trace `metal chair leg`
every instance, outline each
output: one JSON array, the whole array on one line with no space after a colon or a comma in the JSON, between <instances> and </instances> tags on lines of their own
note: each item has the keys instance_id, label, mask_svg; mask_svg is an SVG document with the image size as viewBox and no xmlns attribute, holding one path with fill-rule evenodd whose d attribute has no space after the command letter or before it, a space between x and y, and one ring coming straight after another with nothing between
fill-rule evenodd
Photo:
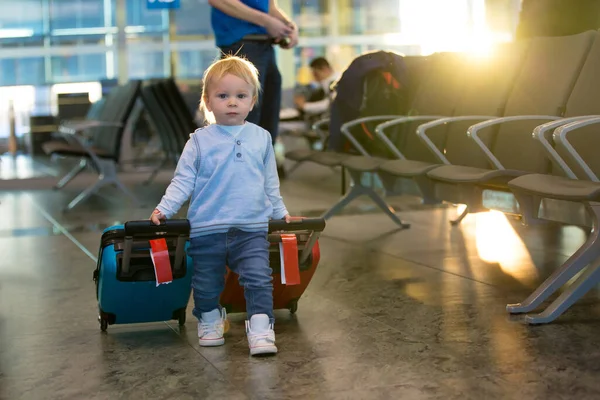
<instances>
[{"instance_id":1,"label":"metal chair leg","mask_svg":"<svg viewBox=\"0 0 600 400\"><path fill-rule=\"evenodd\" d=\"M409 228L410 224L403 222L395 213L394 209L386 203L384 199L371 188L361 185L360 180L363 173L356 171L348 170L353 184L352 185L349 192L344 195L339 201L322 215L322 218L328 219L342 211L345 207L355 199L361 196L366 195L399 226L404 229Z\"/></svg>"},{"instance_id":2,"label":"metal chair leg","mask_svg":"<svg viewBox=\"0 0 600 400\"><path fill-rule=\"evenodd\" d=\"M152 171L150 175L142 184L146 186L153 182L153 181L156 177L160 171L166 164L168 160L168 157L165 157L157 167Z\"/></svg>"},{"instance_id":3,"label":"metal chair leg","mask_svg":"<svg viewBox=\"0 0 600 400\"><path fill-rule=\"evenodd\" d=\"M99 159L97 167L100 172L98 179L95 183L84 190L70 202L64 210L66 212L71 210L79 204L86 200L106 185L113 184L126 195L131 198L135 205L139 205L141 204L134 194L120 181L117 175L117 164L112 160Z\"/></svg>"},{"instance_id":4,"label":"metal chair leg","mask_svg":"<svg viewBox=\"0 0 600 400\"><path fill-rule=\"evenodd\" d=\"M54 187L55 190L61 189L65 186L87 167L87 159L82 158L78 164L62 178L57 183Z\"/></svg>"},{"instance_id":5,"label":"metal chair leg","mask_svg":"<svg viewBox=\"0 0 600 400\"><path fill-rule=\"evenodd\" d=\"M452 220L450 220L450 224L453 226L455 226L461 223L464 218L469 214L469 207L466 207L463 211L456 219Z\"/></svg>"},{"instance_id":6,"label":"metal chair leg","mask_svg":"<svg viewBox=\"0 0 600 400\"><path fill-rule=\"evenodd\" d=\"M599 231L600 211L600 204L588 204L587 207L593 218L593 226L591 235L585 243L561 266L556 270L529 296L522 302L514 304L508 304L506 307L507 311L514 314L531 312L584 268L591 262L600 256L600 235Z\"/></svg>"},{"instance_id":7,"label":"metal chair leg","mask_svg":"<svg viewBox=\"0 0 600 400\"><path fill-rule=\"evenodd\" d=\"M545 324L553 321L563 313L578 300L586 294L589 290L600 282L600 260L598 260L587 268L585 272L564 292L542 312L538 314L525 316L525 321L530 324Z\"/></svg>"}]
</instances>

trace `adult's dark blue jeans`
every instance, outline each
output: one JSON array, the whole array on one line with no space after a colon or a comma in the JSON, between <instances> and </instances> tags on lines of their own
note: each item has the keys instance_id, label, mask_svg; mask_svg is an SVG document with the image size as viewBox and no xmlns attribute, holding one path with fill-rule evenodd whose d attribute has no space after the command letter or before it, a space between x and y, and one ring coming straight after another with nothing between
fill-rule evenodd
<instances>
[{"instance_id":1,"label":"adult's dark blue jeans","mask_svg":"<svg viewBox=\"0 0 600 400\"><path fill-rule=\"evenodd\" d=\"M236 55L247 59L254 64L259 73L259 77L262 90L259 95L259 99L254 108L247 117L247 121L257 124L270 133L274 144L278 134L279 116L281 101L282 79L276 61L275 52L272 44L268 41L259 41L243 40L228 46L221 47L222 56L231 55Z\"/></svg>"}]
</instances>

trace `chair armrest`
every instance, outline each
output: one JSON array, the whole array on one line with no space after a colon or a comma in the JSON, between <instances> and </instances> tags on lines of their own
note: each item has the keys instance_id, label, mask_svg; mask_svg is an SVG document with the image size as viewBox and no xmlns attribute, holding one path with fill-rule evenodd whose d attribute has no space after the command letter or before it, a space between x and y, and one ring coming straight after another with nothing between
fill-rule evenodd
<instances>
[{"instance_id":1,"label":"chair armrest","mask_svg":"<svg viewBox=\"0 0 600 400\"><path fill-rule=\"evenodd\" d=\"M597 175L593 172L589 166L577 152L567 139L568 132L590 125L600 123L600 116L599 116L580 121L572 122L566 125L564 125L555 130L553 137L556 144L562 146L569 154L578 165L582 168L589 179L594 182L600 182Z\"/></svg>"},{"instance_id":2,"label":"chair armrest","mask_svg":"<svg viewBox=\"0 0 600 400\"><path fill-rule=\"evenodd\" d=\"M97 127L121 127L123 123L116 122L112 122L93 120L85 120L83 121L77 121L62 123L59 127L59 132L66 134L74 134L82 131L86 129Z\"/></svg>"},{"instance_id":3,"label":"chair armrest","mask_svg":"<svg viewBox=\"0 0 600 400\"><path fill-rule=\"evenodd\" d=\"M67 134L66 139L70 142L79 146L87 153L88 153L91 159L96 165L100 165L100 160L93 150L92 150L90 145L86 141L83 136L78 135L74 134Z\"/></svg>"},{"instance_id":4,"label":"chair armrest","mask_svg":"<svg viewBox=\"0 0 600 400\"><path fill-rule=\"evenodd\" d=\"M396 118L390 121L385 122L377 125L376 129L376 134L393 153L400 159L407 159L397 148L393 143L387 136L384 131L386 129L393 126L398 125L402 123L415 121L436 119L445 118L442 116L411 116L405 117Z\"/></svg>"},{"instance_id":5,"label":"chair armrest","mask_svg":"<svg viewBox=\"0 0 600 400\"><path fill-rule=\"evenodd\" d=\"M473 139L481 149L485 155L495 168L501 170L505 169L500 162L491 151L481 140L478 135L478 131L485 128L498 124L509 122L524 120L540 120L544 119L553 121L562 118L558 116L527 115L522 115L520 116L513 116L496 118L476 124L468 128L467 135Z\"/></svg>"},{"instance_id":6,"label":"chair armrest","mask_svg":"<svg viewBox=\"0 0 600 400\"><path fill-rule=\"evenodd\" d=\"M370 156L366 150L354 137L350 132L349 129L357 125L369 122L383 121L392 119L400 117L398 115L375 116L360 118L350 121L342 125L341 129L342 133L361 154L365 156Z\"/></svg>"},{"instance_id":7,"label":"chair armrest","mask_svg":"<svg viewBox=\"0 0 600 400\"><path fill-rule=\"evenodd\" d=\"M322 126L330 122L330 119L328 118L323 118L325 119L321 119L313 123L311 127L315 130L322 129Z\"/></svg>"},{"instance_id":8,"label":"chair armrest","mask_svg":"<svg viewBox=\"0 0 600 400\"><path fill-rule=\"evenodd\" d=\"M554 161L566 174L570 179L577 179L577 177L561 156L558 153L550 142L548 132L552 131L559 127L570 123L596 117L591 115L589 116L581 116L565 118L543 124L535 128L533 132L533 138L540 142L552 161Z\"/></svg>"},{"instance_id":9,"label":"chair armrest","mask_svg":"<svg viewBox=\"0 0 600 400\"><path fill-rule=\"evenodd\" d=\"M330 118L323 118L313 123L311 127L319 136L323 142L324 146L329 135L328 132L323 129L323 126L330 122Z\"/></svg>"},{"instance_id":10,"label":"chair armrest","mask_svg":"<svg viewBox=\"0 0 600 400\"><path fill-rule=\"evenodd\" d=\"M497 116L479 116L473 115L471 116L462 116L441 118L418 126L417 129L417 134L418 136L438 158L441 162L445 164L450 165L450 163L442 152L435 145L427 135L426 132L429 129L442 125L453 122L465 121L472 120L486 120L498 118Z\"/></svg>"}]
</instances>

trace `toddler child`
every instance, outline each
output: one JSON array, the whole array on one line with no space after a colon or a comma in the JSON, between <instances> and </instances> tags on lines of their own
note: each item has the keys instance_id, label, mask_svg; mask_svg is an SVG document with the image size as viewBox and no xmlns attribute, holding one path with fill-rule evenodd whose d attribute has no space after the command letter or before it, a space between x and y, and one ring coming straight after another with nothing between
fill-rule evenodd
<instances>
[{"instance_id":1,"label":"toddler child","mask_svg":"<svg viewBox=\"0 0 600 400\"><path fill-rule=\"evenodd\" d=\"M191 197L187 217L191 224L190 245L187 253L192 257L194 270L192 281L194 304L193 314L198 318L198 333L200 346L218 346L224 344L224 329L227 311L219 305L220 295L224 288L225 265L239 275L239 282L243 285L247 307L246 331L251 355L276 353L274 327L272 273L269 263L268 223L271 218L291 220L281 197L274 152L269 132L245 120L257 101L260 86L257 69L247 60L231 55L212 64L204 73L201 106L211 123L191 134L177 165L174 177L151 217L155 224L176 214L184 202Z\"/></svg>"}]
</instances>

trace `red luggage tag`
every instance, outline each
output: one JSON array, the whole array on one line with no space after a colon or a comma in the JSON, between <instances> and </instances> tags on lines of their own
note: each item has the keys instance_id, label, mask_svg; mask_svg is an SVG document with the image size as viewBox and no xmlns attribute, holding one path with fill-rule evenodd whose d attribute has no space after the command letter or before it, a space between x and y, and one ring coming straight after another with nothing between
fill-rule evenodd
<instances>
[{"instance_id":1,"label":"red luggage tag","mask_svg":"<svg viewBox=\"0 0 600 400\"><path fill-rule=\"evenodd\" d=\"M156 285L171 283L173 279L168 248L166 241L163 237L159 239L154 239L149 241L151 246L150 253L154 266L156 281Z\"/></svg>"},{"instance_id":2,"label":"red luggage tag","mask_svg":"<svg viewBox=\"0 0 600 400\"><path fill-rule=\"evenodd\" d=\"M281 283L287 285L298 285L301 283L300 278L297 239L295 234L281 234L282 241L279 245L280 249L281 271Z\"/></svg>"}]
</instances>

